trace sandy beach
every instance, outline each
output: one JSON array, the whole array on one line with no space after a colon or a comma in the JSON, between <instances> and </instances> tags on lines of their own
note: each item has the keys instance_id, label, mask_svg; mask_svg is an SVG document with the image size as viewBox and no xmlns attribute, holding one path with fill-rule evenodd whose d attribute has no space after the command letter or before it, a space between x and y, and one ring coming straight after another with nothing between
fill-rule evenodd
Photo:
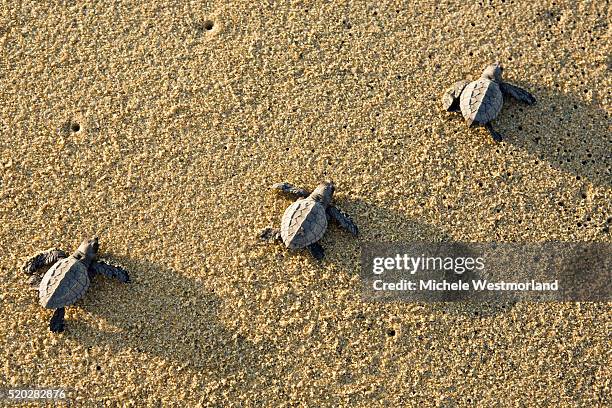
<instances>
[{"instance_id":1,"label":"sandy beach","mask_svg":"<svg viewBox=\"0 0 612 408\"><path fill-rule=\"evenodd\" d=\"M452 241L490 242L585 241L612 242L611 74L610 8L606 2L535 1L296 2L150 1L106 2L88 1L0 1L0 388L65 388L72 406L414 407L515 406L600 407L610 398L610 303L375 303L361 300L360 245L367 242ZM42 308L20 267L28 257L51 246L73 251L84 236L99 235L102 255L131 271L129 286L97 276L84 298L66 310L66 332L53 335L47 327L52 311ZM285 181L311 189L328 177L336 183L335 201L361 228L358 239L332 224L321 242L327 251L324 261L257 239L262 228L278 225L289 200L269 189L272 184ZM483 128L468 129L462 117L441 110L443 90L459 79L477 79L485 65L497 60L504 64L504 78L531 91L539 102L530 107L508 98L494 126L506 139L496 144Z\"/></svg>"}]
</instances>

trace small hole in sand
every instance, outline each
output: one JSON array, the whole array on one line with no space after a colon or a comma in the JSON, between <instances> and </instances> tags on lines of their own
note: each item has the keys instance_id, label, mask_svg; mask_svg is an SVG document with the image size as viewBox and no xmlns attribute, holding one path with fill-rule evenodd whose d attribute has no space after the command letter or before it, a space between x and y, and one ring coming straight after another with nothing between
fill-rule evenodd
<instances>
[{"instance_id":1,"label":"small hole in sand","mask_svg":"<svg viewBox=\"0 0 612 408\"><path fill-rule=\"evenodd\" d=\"M77 123L73 123L70 125L70 129L74 132L79 132L80 130L80 125Z\"/></svg>"},{"instance_id":2,"label":"small hole in sand","mask_svg":"<svg viewBox=\"0 0 612 408\"><path fill-rule=\"evenodd\" d=\"M213 21L209 20L206 20L203 25L204 29L208 31L210 31L214 28L214 24Z\"/></svg>"},{"instance_id":3,"label":"small hole in sand","mask_svg":"<svg viewBox=\"0 0 612 408\"><path fill-rule=\"evenodd\" d=\"M391 329L387 330L387 336L391 337L395 336L396 332L394 331L396 330Z\"/></svg>"}]
</instances>

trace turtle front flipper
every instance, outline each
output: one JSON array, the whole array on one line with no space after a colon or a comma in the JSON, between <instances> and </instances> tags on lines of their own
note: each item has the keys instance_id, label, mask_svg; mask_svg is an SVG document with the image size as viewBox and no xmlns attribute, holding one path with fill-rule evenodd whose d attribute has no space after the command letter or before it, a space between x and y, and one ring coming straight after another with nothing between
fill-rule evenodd
<instances>
[{"instance_id":1,"label":"turtle front flipper","mask_svg":"<svg viewBox=\"0 0 612 408\"><path fill-rule=\"evenodd\" d=\"M444 109L449 112L460 112L460 98L461 94L468 83L465 79L457 82L447 89L444 94L442 98L442 104Z\"/></svg>"},{"instance_id":2,"label":"turtle front flipper","mask_svg":"<svg viewBox=\"0 0 612 408\"><path fill-rule=\"evenodd\" d=\"M330 205L327 209L327 212L330 216L333 219L343 228L348 231L355 236L359 235L358 234L358 228L352 219L345 213L341 210L334 206Z\"/></svg>"},{"instance_id":3,"label":"turtle front flipper","mask_svg":"<svg viewBox=\"0 0 612 408\"><path fill-rule=\"evenodd\" d=\"M501 134L494 130L491 124L489 123L487 123L484 125L487 130L488 130L492 137L495 142L501 142L503 138Z\"/></svg>"},{"instance_id":4,"label":"turtle front flipper","mask_svg":"<svg viewBox=\"0 0 612 408\"><path fill-rule=\"evenodd\" d=\"M314 243L309 245L308 248L311 254L314 258L318 260L322 260L324 258L325 252L323 247L317 242Z\"/></svg>"},{"instance_id":5,"label":"turtle front flipper","mask_svg":"<svg viewBox=\"0 0 612 408\"><path fill-rule=\"evenodd\" d=\"M503 94L508 95L516 99L529 105L535 104L536 98L530 93L526 90L517 86L511 84L509 83L503 82L499 84Z\"/></svg>"},{"instance_id":6,"label":"turtle front flipper","mask_svg":"<svg viewBox=\"0 0 612 408\"><path fill-rule=\"evenodd\" d=\"M64 330L64 322L65 310L63 307L61 308L56 309L50 321L49 325L50 331L56 333L63 332Z\"/></svg>"},{"instance_id":7,"label":"turtle front flipper","mask_svg":"<svg viewBox=\"0 0 612 408\"><path fill-rule=\"evenodd\" d=\"M27 274L31 275L39 269L43 267L48 266L53 264L59 260L67 257L68 256L64 251L54 248L41 252L27 260L22 267L22 271Z\"/></svg>"},{"instance_id":8,"label":"turtle front flipper","mask_svg":"<svg viewBox=\"0 0 612 408\"><path fill-rule=\"evenodd\" d=\"M100 274L110 278L119 280L121 282L126 283L130 283L130 278L128 273L125 269L120 266L112 264L107 261L100 259L91 264L90 269L96 274Z\"/></svg>"},{"instance_id":9,"label":"turtle front flipper","mask_svg":"<svg viewBox=\"0 0 612 408\"><path fill-rule=\"evenodd\" d=\"M310 192L304 189L295 187L289 183L283 182L285 183L278 183L273 185L272 188L277 189L284 193L295 197L302 198L308 197L310 194Z\"/></svg>"}]
</instances>

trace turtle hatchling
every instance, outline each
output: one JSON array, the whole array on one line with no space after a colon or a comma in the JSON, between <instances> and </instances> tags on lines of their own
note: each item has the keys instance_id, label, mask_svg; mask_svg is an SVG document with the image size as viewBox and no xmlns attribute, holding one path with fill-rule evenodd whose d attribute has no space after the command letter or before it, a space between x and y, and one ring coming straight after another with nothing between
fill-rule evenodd
<instances>
[{"instance_id":1,"label":"turtle hatchling","mask_svg":"<svg viewBox=\"0 0 612 408\"><path fill-rule=\"evenodd\" d=\"M312 193L304 189L297 188L288 183L275 184L273 188L298 199L286 209L281 220L280 230L272 228L267 228L261 233L260 237L265 240L281 240L287 248L292 249L308 248L314 258L319 260L324 257L324 250L318 241L323 237L328 225L328 219L333 219L342 227L354 235L358 236L358 228L350 217L332 204L332 200L335 188L332 181L324 181Z\"/></svg>"},{"instance_id":2,"label":"turtle hatchling","mask_svg":"<svg viewBox=\"0 0 612 408\"><path fill-rule=\"evenodd\" d=\"M502 141L502 135L494 130L490 122L497 117L503 105L503 95L508 95L529 105L535 104L536 100L529 92L521 88L503 81L502 77L503 69L502 65L497 62L486 67L478 81L469 82L464 80L456 83L445 92L442 100L444 109L450 112L461 112L467 122L468 126L483 125L497 142Z\"/></svg>"},{"instance_id":3,"label":"turtle hatchling","mask_svg":"<svg viewBox=\"0 0 612 408\"><path fill-rule=\"evenodd\" d=\"M130 280L128 273L122 267L114 265L97 257L99 246L98 237L94 236L90 239L83 240L75 252L70 256L62 250L52 249L39 253L28 260L22 268L24 273L31 275L30 282L33 289L37 289L39 294L39 302L43 307L55 310L49 325L51 332L62 332L64 328L64 321L65 307L73 304L84 295L90 285L90 281L93 276L98 274L113 278L128 284ZM40 273L40 269L47 266L51 266L44 275Z\"/></svg>"}]
</instances>

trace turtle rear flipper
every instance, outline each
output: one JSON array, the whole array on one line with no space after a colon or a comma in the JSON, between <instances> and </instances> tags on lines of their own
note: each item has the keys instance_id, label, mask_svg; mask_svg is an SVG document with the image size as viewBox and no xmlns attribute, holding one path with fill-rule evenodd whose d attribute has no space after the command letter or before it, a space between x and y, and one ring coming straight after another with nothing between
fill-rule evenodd
<instances>
[{"instance_id":1,"label":"turtle rear flipper","mask_svg":"<svg viewBox=\"0 0 612 408\"><path fill-rule=\"evenodd\" d=\"M272 188L277 189L284 193L295 197L302 198L308 197L311 194L307 190L293 186L289 183L285 182L283 183L278 183L273 185Z\"/></svg>"},{"instance_id":2,"label":"turtle rear flipper","mask_svg":"<svg viewBox=\"0 0 612 408\"><path fill-rule=\"evenodd\" d=\"M261 231L259 235L259 238L264 241L282 241L280 230L270 227L268 227Z\"/></svg>"},{"instance_id":3,"label":"turtle rear flipper","mask_svg":"<svg viewBox=\"0 0 612 408\"><path fill-rule=\"evenodd\" d=\"M487 130L488 130L492 137L495 142L501 142L503 139L502 135L493 129L492 125L489 123L487 123L484 125Z\"/></svg>"},{"instance_id":4,"label":"turtle rear flipper","mask_svg":"<svg viewBox=\"0 0 612 408\"><path fill-rule=\"evenodd\" d=\"M318 260L322 260L324 258L325 252L323 247L317 242L314 243L309 245L308 248L311 254L314 258Z\"/></svg>"},{"instance_id":5,"label":"turtle rear flipper","mask_svg":"<svg viewBox=\"0 0 612 408\"><path fill-rule=\"evenodd\" d=\"M460 98L461 94L468 83L465 79L457 82L447 89L442 99L443 108L449 112L460 112Z\"/></svg>"},{"instance_id":6,"label":"turtle rear flipper","mask_svg":"<svg viewBox=\"0 0 612 408\"><path fill-rule=\"evenodd\" d=\"M529 105L535 104L536 100L534 96L526 90L517 86L511 84L509 83L503 82L499 85L503 94L508 95L516 99Z\"/></svg>"},{"instance_id":7,"label":"turtle rear flipper","mask_svg":"<svg viewBox=\"0 0 612 408\"><path fill-rule=\"evenodd\" d=\"M43 267L48 266L53 264L59 260L67 257L68 256L64 251L54 248L41 252L27 260L22 267L22 271L27 274L31 275L39 269Z\"/></svg>"},{"instance_id":8,"label":"turtle rear flipper","mask_svg":"<svg viewBox=\"0 0 612 408\"><path fill-rule=\"evenodd\" d=\"M38 291L43 277L41 274L37 273L33 273L30 278L28 283L30 287L31 291L32 290Z\"/></svg>"},{"instance_id":9,"label":"turtle rear flipper","mask_svg":"<svg viewBox=\"0 0 612 408\"><path fill-rule=\"evenodd\" d=\"M63 307L61 308L56 309L50 321L49 325L50 331L56 333L63 332L64 330L64 322L65 310Z\"/></svg>"},{"instance_id":10,"label":"turtle rear flipper","mask_svg":"<svg viewBox=\"0 0 612 408\"><path fill-rule=\"evenodd\" d=\"M332 205L327 208L327 211L331 218L335 220L341 227L348 231L355 236L359 235L358 234L358 227L348 215L341 210L336 207Z\"/></svg>"},{"instance_id":11,"label":"turtle rear flipper","mask_svg":"<svg viewBox=\"0 0 612 408\"><path fill-rule=\"evenodd\" d=\"M99 259L91 264L91 270L96 274L100 274L110 278L119 280L120 282L129 283L130 279L128 272L122 267L117 265L112 264L105 260Z\"/></svg>"}]
</instances>

